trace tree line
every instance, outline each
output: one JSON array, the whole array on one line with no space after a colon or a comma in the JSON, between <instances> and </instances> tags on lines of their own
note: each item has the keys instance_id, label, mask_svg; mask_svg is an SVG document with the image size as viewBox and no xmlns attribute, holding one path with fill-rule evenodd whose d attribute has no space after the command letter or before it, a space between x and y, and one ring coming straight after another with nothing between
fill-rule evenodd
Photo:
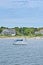
<instances>
[{"instance_id":1,"label":"tree line","mask_svg":"<svg viewBox=\"0 0 43 65\"><path fill-rule=\"evenodd\" d=\"M24 35L29 36L35 35L35 31L39 31L41 29L43 29L43 28L39 28L29 27L13 27L15 28L11 28L11 29L15 29L16 31L16 35L22 36L22 35L26 36ZM8 27L0 27L0 33L5 29L9 29Z\"/></svg>"}]
</instances>

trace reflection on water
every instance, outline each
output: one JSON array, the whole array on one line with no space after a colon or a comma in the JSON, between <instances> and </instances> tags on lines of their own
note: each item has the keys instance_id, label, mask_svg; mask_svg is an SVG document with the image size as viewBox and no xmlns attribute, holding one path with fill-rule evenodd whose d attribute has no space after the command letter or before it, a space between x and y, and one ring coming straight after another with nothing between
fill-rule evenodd
<instances>
[{"instance_id":1,"label":"reflection on water","mask_svg":"<svg viewBox=\"0 0 43 65\"><path fill-rule=\"evenodd\" d=\"M14 41L14 39L0 39L0 65L43 65L43 40L39 39L41 40L35 40L33 39L34 40L30 39L32 40L29 39L27 44L25 45L13 45ZM24 43L25 43L25 42L24 41Z\"/></svg>"}]
</instances>

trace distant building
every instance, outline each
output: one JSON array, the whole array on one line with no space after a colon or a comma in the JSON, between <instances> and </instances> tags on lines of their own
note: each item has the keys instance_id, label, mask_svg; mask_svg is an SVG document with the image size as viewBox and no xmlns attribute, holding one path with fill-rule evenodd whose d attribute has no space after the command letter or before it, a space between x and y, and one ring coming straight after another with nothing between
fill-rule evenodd
<instances>
[{"instance_id":1,"label":"distant building","mask_svg":"<svg viewBox=\"0 0 43 65\"><path fill-rule=\"evenodd\" d=\"M10 35L15 36L16 34L16 33L15 29L6 29L4 30L3 30L1 34L4 35Z\"/></svg>"},{"instance_id":2,"label":"distant building","mask_svg":"<svg viewBox=\"0 0 43 65\"><path fill-rule=\"evenodd\" d=\"M39 31L35 31L35 34L40 34L40 32Z\"/></svg>"},{"instance_id":3,"label":"distant building","mask_svg":"<svg viewBox=\"0 0 43 65\"><path fill-rule=\"evenodd\" d=\"M43 28L41 31L40 29L40 34L43 34Z\"/></svg>"},{"instance_id":4,"label":"distant building","mask_svg":"<svg viewBox=\"0 0 43 65\"><path fill-rule=\"evenodd\" d=\"M43 28L42 30L36 31L35 30L35 34L43 34Z\"/></svg>"}]
</instances>

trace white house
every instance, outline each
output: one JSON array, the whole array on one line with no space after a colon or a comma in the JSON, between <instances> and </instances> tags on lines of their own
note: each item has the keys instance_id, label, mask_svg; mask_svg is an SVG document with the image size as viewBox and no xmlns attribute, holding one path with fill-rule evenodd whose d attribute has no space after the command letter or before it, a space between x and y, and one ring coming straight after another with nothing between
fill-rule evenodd
<instances>
[{"instance_id":1,"label":"white house","mask_svg":"<svg viewBox=\"0 0 43 65\"><path fill-rule=\"evenodd\" d=\"M36 31L35 30L35 34L43 34L43 28L42 30Z\"/></svg>"}]
</instances>

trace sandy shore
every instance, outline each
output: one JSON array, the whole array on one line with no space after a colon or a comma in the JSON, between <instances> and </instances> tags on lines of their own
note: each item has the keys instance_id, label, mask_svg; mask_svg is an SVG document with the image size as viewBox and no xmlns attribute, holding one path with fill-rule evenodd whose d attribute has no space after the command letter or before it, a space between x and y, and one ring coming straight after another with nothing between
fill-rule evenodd
<instances>
[{"instance_id":1,"label":"sandy shore","mask_svg":"<svg viewBox=\"0 0 43 65\"><path fill-rule=\"evenodd\" d=\"M17 39L21 38L26 39L43 39L43 37L30 37L26 36L28 37L18 36L14 36L16 37L0 37L0 39Z\"/></svg>"}]
</instances>

